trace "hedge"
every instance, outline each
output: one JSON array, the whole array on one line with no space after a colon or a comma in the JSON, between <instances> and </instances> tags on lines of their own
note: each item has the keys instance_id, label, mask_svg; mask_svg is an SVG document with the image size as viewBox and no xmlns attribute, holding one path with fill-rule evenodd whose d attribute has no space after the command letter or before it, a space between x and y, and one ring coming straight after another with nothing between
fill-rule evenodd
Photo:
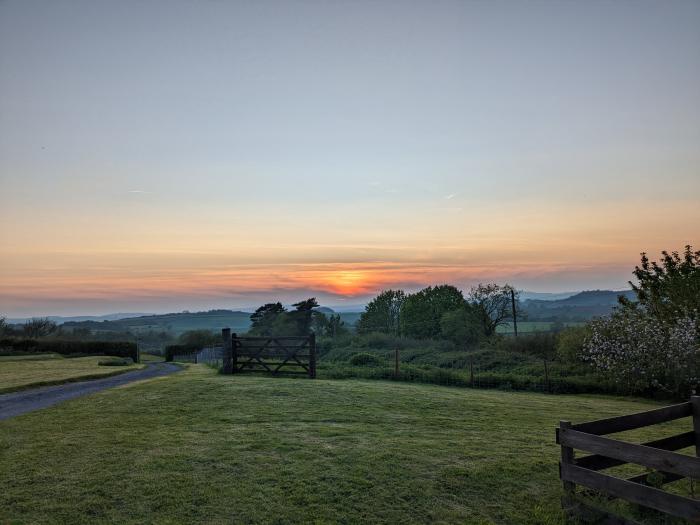
<instances>
[{"instance_id":1,"label":"hedge","mask_svg":"<svg viewBox=\"0 0 700 525\"><path fill-rule=\"evenodd\" d=\"M126 358L131 358L134 362L138 362L138 349L136 343L125 341L80 341L58 340L12 339L1 339L0 344L0 353L8 350L15 353L53 353L70 356L77 355L103 355Z\"/></svg>"},{"instance_id":2,"label":"hedge","mask_svg":"<svg viewBox=\"0 0 700 525\"><path fill-rule=\"evenodd\" d=\"M165 358L167 362L173 361L174 355L179 354L192 354L196 353L201 349L201 345L170 345L165 347Z\"/></svg>"}]
</instances>

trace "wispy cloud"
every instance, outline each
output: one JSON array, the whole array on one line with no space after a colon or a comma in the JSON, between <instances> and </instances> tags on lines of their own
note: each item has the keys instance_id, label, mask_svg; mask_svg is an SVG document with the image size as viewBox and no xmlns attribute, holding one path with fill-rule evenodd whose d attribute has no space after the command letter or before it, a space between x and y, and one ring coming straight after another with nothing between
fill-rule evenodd
<instances>
[{"instance_id":1,"label":"wispy cloud","mask_svg":"<svg viewBox=\"0 0 700 525\"><path fill-rule=\"evenodd\" d=\"M150 194L154 192L144 190L140 190L136 189L134 190L128 190L128 193L137 194Z\"/></svg>"},{"instance_id":2,"label":"wispy cloud","mask_svg":"<svg viewBox=\"0 0 700 525\"><path fill-rule=\"evenodd\" d=\"M452 193L450 194L445 196L444 199L448 200L452 200L453 198L457 196L457 193Z\"/></svg>"}]
</instances>

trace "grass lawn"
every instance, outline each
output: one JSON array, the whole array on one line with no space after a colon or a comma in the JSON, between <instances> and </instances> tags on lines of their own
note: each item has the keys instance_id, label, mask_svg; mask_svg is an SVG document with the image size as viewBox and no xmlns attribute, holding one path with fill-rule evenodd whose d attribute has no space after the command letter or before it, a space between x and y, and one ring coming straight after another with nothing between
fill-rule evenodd
<instances>
[{"instance_id":1,"label":"grass lawn","mask_svg":"<svg viewBox=\"0 0 700 525\"><path fill-rule=\"evenodd\" d=\"M150 381L135 383L0 422L0 523L362 523L563 524L559 508L560 488L557 466L559 449L554 442L554 428L560 418L576 422L650 409L652 402L588 396L557 396L375 381L283 379L247 376L222 376L203 365L189 365L184 372ZM693 428L688 420L661 426L657 438L679 428ZM653 436L646 430L627 434L633 441Z\"/></svg>"},{"instance_id":2,"label":"grass lawn","mask_svg":"<svg viewBox=\"0 0 700 525\"><path fill-rule=\"evenodd\" d=\"M117 367L111 366L99 366L98 361L110 358L103 356L95 356L72 358L65 358L51 354L44 354L42 359L37 356L14 356L0 357L0 393L4 393L33 387L57 384L73 381L108 376L144 367L138 364Z\"/></svg>"}]
</instances>

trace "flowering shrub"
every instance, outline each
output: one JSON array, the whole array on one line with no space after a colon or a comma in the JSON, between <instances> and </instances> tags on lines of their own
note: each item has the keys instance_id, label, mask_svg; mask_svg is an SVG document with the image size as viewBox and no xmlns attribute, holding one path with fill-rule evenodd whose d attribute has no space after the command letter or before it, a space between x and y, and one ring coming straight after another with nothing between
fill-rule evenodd
<instances>
[{"instance_id":1,"label":"flowering shrub","mask_svg":"<svg viewBox=\"0 0 700 525\"><path fill-rule=\"evenodd\" d=\"M625 309L607 317L594 320L590 324L590 334L584 343L581 357L622 384L632 393L662 391L685 399L700 377L700 327L697 320L697 312L681 316L673 322L663 322L641 309Z\"/></svg>"}]
</instances>

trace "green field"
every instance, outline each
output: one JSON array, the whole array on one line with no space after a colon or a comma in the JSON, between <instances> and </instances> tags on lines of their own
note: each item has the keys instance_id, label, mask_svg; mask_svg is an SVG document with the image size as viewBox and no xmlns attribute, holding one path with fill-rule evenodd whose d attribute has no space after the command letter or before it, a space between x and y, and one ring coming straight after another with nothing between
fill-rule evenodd
<instances>
[{"instance_id":1,"label":"green field","mask_svg":"<svg viewBox=\"0 0 700 525\"><path fill-rule=\"evenodd\" d=\"M518 333L526 333L547 332L552 330L556 327L566 327L581 326L585 324L584 322L566 322L558 323L547 321L520 321L518 324ZM502 325L498 326L496 332L499 334L514 334L513 324L509 322Z\"/></svg>"},{"instance_id":2,"label":"green field","mask_svg":"<svg viewBox=\"0 0 700 525\"><path fill-rule=\"evenodd\" d=\"M282 379L248 376L222 376L202 365L188 365L184 373L129 385L0 422L0 523L373 523L563 524L559 508L560 488L557 471L559 449L554 442L554 429L559 419L581 421L650 409L653 402L590 396L562 396L463 389L380 381ZM661 427L662 436L681 426L689 428L688 420ZM653 435L647 429L627 436L637 441Z\"/></svg>"},{"instance_id":3,"label":"green field","mask_svg":"<svg viewBox=\"0 0 700 525\"><path fill-rule=\"evenodd\" d=\"M98 361L110 358L103 356L97 356L66 358L53 354L41 354L39 355L13 356L0 357L0 393L35 387L108 376L143 367L143 365L137 364L115 367L98 366Z\"/></svg>"}]
</instances>

